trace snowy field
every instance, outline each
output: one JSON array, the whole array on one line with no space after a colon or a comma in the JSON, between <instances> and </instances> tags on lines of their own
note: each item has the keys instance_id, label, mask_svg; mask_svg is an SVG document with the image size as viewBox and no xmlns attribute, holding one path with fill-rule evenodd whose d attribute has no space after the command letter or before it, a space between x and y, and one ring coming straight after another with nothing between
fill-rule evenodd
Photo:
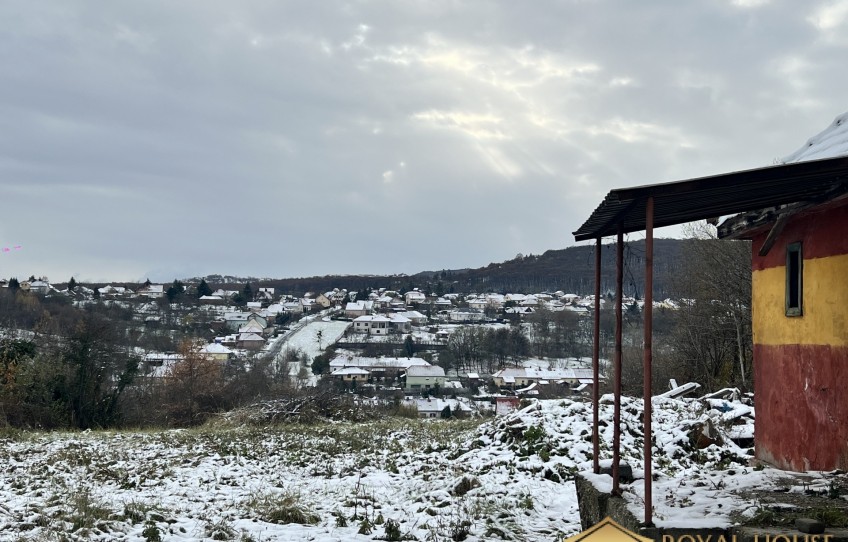
<instances>
[{"instance_id":1,"label":"snowy field","mask_svg":"<svg viewBox=\"0 0 848 542\"><path fill-rule=\"evenodd\" d=\"M141 432L19 433L6 434L0 447L0 540L307 540L320 541L365 540L505 540L552 541L580 531L573 474L591 468L591 406L576 400L534 401L520 411L486 421L386 419L370 423L325 422L308 426L253 427L208 426L202 429ZM691 430L709 417L720 427L722 419L730 420L744 405L708 410L699 401L655 400L655 506L658 525L730 525L733 512L750 515L753 505L736 495L738 489L775 487L787 473L748 467L748 454L729 442L699 450L691 443ZM641 464L640 403L624 398L623 458L636 467ZM601 409L603 454L608 455L612 431L609 399ZM625 495L635 512L641 510L642 480L625 487ZM597 482L603 486L610 478L601 476Z\"/></svg>"},{"instance_id":2,"label":"snowy field","mask_svg":"<svg viewBox=\"0 0 848 542\"><path fill-rule=\"evenodd\" d=\"M299 350L307 355L310 362L316 356L320 355L328 346L334 344L352 323L345 321L335 321L324 318L310 317L309 321L286 338L284 343L280 349L280 353L284 354L286 350Z\"/></svg>"}]
</instances>

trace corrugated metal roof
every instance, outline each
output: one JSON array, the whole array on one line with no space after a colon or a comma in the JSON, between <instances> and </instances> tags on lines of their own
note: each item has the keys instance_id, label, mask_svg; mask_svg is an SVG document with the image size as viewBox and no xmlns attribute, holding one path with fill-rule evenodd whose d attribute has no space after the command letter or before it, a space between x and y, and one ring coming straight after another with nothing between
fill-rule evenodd
<instances>
[{"instance_id":1,"label":"corrugated metal roof","mask_svg":"<svg viewBox=\"0 0 848 542\"><path fill-rule=\"evenodd\" d=\"M643 231L646 223L646 202L648 197L654 197L654 224L656 228L729 215L791 203L822 201L848 191L848 157L842 156L836 158L785 164L694 179L613 190L609 192L603 201L581 227L573 233L576 241L596 239L616 234L619 222L623 224L623 233Z\"/></svg>"}]
</instances>

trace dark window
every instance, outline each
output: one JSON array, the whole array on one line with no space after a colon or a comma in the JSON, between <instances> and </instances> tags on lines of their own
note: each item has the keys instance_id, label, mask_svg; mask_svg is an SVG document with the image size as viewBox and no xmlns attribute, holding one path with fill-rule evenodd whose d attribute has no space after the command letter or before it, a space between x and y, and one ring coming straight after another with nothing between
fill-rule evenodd
<instances>
[{"instance_id":1,"label":"dark window","mask_svg":"<svg viewBox=\"0 0 848 542\"><path fill-rule=\"evenodd\" d=\"M803 313L802 309L803 291L803 265L802 246L800 242L790 244L787 248L786 267L786 299L785 308L787 316L801 316Z\"/></svg>"}]
</instances>

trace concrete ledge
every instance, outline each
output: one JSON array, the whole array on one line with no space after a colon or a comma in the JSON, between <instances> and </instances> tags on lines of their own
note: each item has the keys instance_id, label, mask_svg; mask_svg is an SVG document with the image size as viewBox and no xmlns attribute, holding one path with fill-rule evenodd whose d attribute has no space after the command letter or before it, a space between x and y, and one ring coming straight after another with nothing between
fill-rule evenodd
<instances>
[{"instance_id":1,"label":"concrete ledge","mask_svg":"<svg viewBox=\"0 0 848 542\"><path fill-rule=\"evenodd\" d=\"M608 516L625 528L634 532L638 532L639 522L635 516L627 509L626 502L620 497L615 497L606 492L602 492L589 480L578 473L575 477L575 482L582 530L585 530L601 521Z\"/></svg>"}]
</instances>

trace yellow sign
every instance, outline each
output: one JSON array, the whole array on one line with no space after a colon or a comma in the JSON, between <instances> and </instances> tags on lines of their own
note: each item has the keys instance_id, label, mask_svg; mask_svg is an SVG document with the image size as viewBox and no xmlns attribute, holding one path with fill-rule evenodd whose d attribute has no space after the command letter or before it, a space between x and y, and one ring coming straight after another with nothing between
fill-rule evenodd
<instances>
[{"instance_id":1,"label":"yellow sign","mask_svg":"<svg viewBox=\"0 0 848 542\"><path fill-rule=\"evenodd\" d=\"M614 521L610 517L606 517L605 519L585 531L567 539L563 542L653 542L652 538L641 536L626 529Z\"/></svg>"}]
</instances>

